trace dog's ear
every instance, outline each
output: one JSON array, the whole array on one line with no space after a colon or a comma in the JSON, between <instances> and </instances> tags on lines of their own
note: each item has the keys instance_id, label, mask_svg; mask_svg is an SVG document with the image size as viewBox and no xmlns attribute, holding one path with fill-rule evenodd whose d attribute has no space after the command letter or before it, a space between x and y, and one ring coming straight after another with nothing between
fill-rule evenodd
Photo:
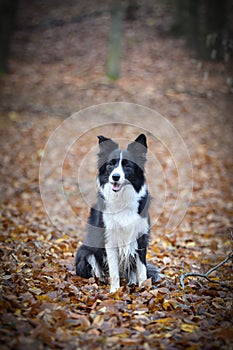
<instances>
[{"instance_id":1,"label":"dog's ear","mask_svg":"<svg viewBox=\"0 0 233 350\"><path fill-rule=\"evenodd\" d=\"M106 153L111 153L114 149L118 148L118 144L113 141L109 138L105 138L107 137L100 135L98 136L100 149Z\"/></svg>"},{"instance_id":2,"label":"dog's ear","mask_svg":"<svg viewBox=\"0 0 233 350\"><path fill-rule=\"evenodd\" d=\"M144 134L140 134L133 142L129 144L127 148L128 150L128 151L132 152L136 154L146 154L147 152L147 145L146 136Z\"/></svg>"},{"instance_id":3,"label":"dog's ear","mask_svg":"<svg viewBox=\"0 0 233 350\"><path fill-rule=\"evenodd\" d=\"M105 141L107 141L111 139L104 137L106 136L100 135L98 136L97 136L99 140L99 144Z\"/></svg>"},{"instance_id":4,"label":"dog's ear","mask_svg":"<svg viewBox=\"0 0 233 350\"><path fill-rule=\"evenodd\" d=\"M146 160L147 148L147 142L146 137L144 134L140 134L133 142L128 145L127 150L133 154L137 160L139 166L143 166Z\"/></svg>"},{"instance_id":5,"label":"dog's ear","mask_svg":"<svg viewBox=\"0 0 233 350\"><path fill-rule=\"evenodd\" d=\"M135 142L142 144L147 150L147 143L146 136L144 134L140 134L135 140Z\"/></svg>"},{"instance_id":6,"label":"dog's ear","mask_svg":"<svg viewBox=\"0 0 233 350\"><path fill-rule=\"evenodd\" d=\"M103 137L105 136L99 135L101 136L98 136L99 141L99 145L98 162L98 169L100 170L102 167L106 162L110 153L114 150L118 148L118 144L113 141L109 138Z\"/></svg>"}]
</instances>

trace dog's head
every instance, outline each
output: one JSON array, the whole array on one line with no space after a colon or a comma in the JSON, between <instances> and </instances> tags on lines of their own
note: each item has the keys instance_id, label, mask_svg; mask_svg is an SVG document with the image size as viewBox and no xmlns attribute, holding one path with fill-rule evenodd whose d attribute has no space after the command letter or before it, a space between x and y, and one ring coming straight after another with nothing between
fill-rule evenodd
<instances>
[{"instance_id":1,"label":"dog's head","mask_svg":"<svg viewBox=\"0 0 233 350\"><path fill-rule=\"evenodd\" d=\"M144 166L146 161L147 147L146 137L144 134L140 134L134 141L129 144L125 150L120 150L118 144L110 139L103 136L98 136L99 142L99 151L98 158L99 182L100 186L104 186L107 182L111 184L112 191L119 192L127 185L132 185L138 193L145 182L144 171Z\"/></svg>"}]
</instances>

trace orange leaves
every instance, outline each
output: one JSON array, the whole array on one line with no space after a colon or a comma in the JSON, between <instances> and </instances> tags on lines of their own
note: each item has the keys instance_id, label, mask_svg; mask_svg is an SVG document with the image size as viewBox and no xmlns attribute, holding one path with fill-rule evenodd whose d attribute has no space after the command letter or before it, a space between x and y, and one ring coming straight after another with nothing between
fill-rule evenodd
<instances>
[{"instance_id":1,"label":"orange leaves","mask_svg":"<svg viewBox=\"0 0 233 350\"><path fill-rule=\"evenodd\" d=\"M229 327L231 323L231 303L230 296L227 290L215 289L210 290L191 281L184 291L179 290L179 284L176 280L176 274L179 274L181 266L179 259L181 253L185 254L183 243L178 248L179 236L171 238L164 242L172 242L172 250L170 243L163 245L157 256L158 263L164 272L154 290L150 280L145 281L141 288L135 286L129 287L124 284L116 293L109 295L108 288L93 278L87 280L74 276L73 257L65 254L69 252L68 245L72 255L75 251L75 243L71 237L65 235L61 237L53 233L53 241L46 241L47 234L40 231L40 239L35 243L31 240L19 242L16 250L15 241L9 244L2 258L5 269L2 275L2 297L0 311L5 340L15 346L16 342L20 344L34 346L35 342L51 347L58 345L65 348L80 347L86 346L91 349L96 342L113 348L119 346L136 348L145 346L149 349L157 347L162 344L165 348L169 344L179 349L185 346L195 350L197 340L201 337L208 337L210 324L213 330L217 329L223 323ZM215 342L219 347L223 344L229 345L230 339L228 335L225 340L218 332ZM191 245L187 248L193 263L199 255L200 251L194 253L197 245ZM17 327L27 329L17 338L11 337ZM201 263L209 265L211 260L203 258ZM181 242L186 239L185 232L181 232ZM25 232L21 231L18 237L24 237ZM6 261L10 251L10 262ZM190 261L186 260L186 269ZM9 326L9 320L15 327Z\"/></svg>"},{"instance_id":2,"label":"orange leaves","mask_svg":"<svg viewBox=\"0 0 233 350\"><path fill-rule=\"evenodd\" d=\"M193 324L183 323L181 325L181 330L188 333L192 333L198 330L199 329L197 325Z\"/></svg>"},{"instance_id":3,"label":"orange leaves","mask_svg":"<svg viewBox=\"0 0 233 350\"><path fill-rule=\"evenodd\" d=\"M83 348L91 349L106 346L114 349L120 346L138 349L150 349L164 347L197 349L198 339L202 338L203 345L208 345L210 331L217 337L210 341L216 346L226 350L231 341L230 335L226 330L226 337L222 337L216 329L230 329L232 321L231 304L232 296L229 290L218 285L209 286L208 282L201 284L190 279L186 282L185 291L179 289L179 278L183 265L185 270L206 268L214 265L214 261L221 261L220 252L223 246L219 236L214 237L209 233L193 233L191 237L190 229L186 227L171 235L161 236L159 232L151 245L150 259L161 268L161 280L153 287L150 279L146 280L141 287L127 285L122 280L122 287L116 292L110 295L108 285L103 285L93 278L86 280L74 275L74 255L78 243L75 238L67 234L61 235L53 230L44 217L40 215L40 223L37 228L28 221L27 213L21 221L19 230L17 226L16 208L3 212L5 232L1 237L0 250L2 257L0 315L3 340L13 348L17 346L34 348L46 346L52 348L59 346L64 349ZM223 277L230 284L230 262L212 276L220 281ZM215 249L218 259L210 255L211 247ZM229 237L224 246L224 249L229 249ZM7 233L12 234L14 239L9 239ZM202 244L207 254L203 253Z\"/></svg>"},{"instance_id":4,"label":"orange leaves","mask_svg":"<svg viewBox=\"0 0 233 350\"><path fill-rule=\"evenodd\" d=\"M170 20L169 7L156 0L140 2L140 14L134 24L126 27L124 47L130 48L130 60L125 57L122 62L122 76L116 84L109 84L104 77L104 42L108 26L108 2L60 1L55 11L52 1L34 8L35 2L27 2L27 9L18 13L18 30L15 34L14 59L10 76L1 78L1 114L0 131L1 135L0 182L0 342L4 350L80 349L93 350L128 348L132 350L170 349L183 350L216 349L227 350L232 347L232 267L230 261L210 277L226 285L214 284L195 278L185 280L185 290L180 290L179 281L182 271L205 272L223 259L232 248L232 239L225 228L233 225L232 186L232 146L231 113L232 97L226 93L226 66L211 62L199 63L189 57L178 40L174 41L160 33ZM90 130L67 152L63 167L64 193L78 220L78 227L71 226L70 218L63 219L64 232L59 232L51 224L44 210L39 191L39 168L45 145L52 131L68 116L84 107L108 101L119 101L123 98L156 109L167 118L182 135L191 155L194 174L194 187L192 200L182 223L173 233L164 233L170 213L167 207L173 208L175 191L183 191L183 182L176 188L178 175L170 165L170 150L165 148L159 134L160 127L152 121L148 136L150 154L154 155L161 171L153 172L155 164L153 157L147 161L147 178L152 195L151 218L159 218L152 230L148 257L161 271L161 280L152 287L150 280L145 281L142 287L128 286L122 280L122 287L115 293L110 295L108 286L93 278L87 280L74 276L74 254L83 238L89 205L78 201L80 194L77 188L77 175L81 176L90 203L95 197L95 155L89 157L84 173L79 173L79 166L95 143L96 129ZM112 133L131 140L133 127L117 125L115 117ZM28 20L32 22L33 35L28 35ZM25 53L25 38L27 36L26 55L32 59L21 60ZM51 203L59 209L59 205L51 196ZM142 116L134 115L135 126ZM158 138L152 136L154 126L158 133ZM163 208L163 194L169 204ZM86 130L85 117L81 126ZM105 131L111 130L107 124Z\"/></svg>"},{"instance_id":5,"label":"orange leaves","mask_svg":"<svg viewBox=\"0 0 233 350\"><path fill-rule=\"evenodd\" d=\"M171 300L173 299L167 300L169 299L164 299L163 303L162 305L164 310L166 311L170 311L176 308L177 303L175 299Z\"/></svg>"}]
</instances>

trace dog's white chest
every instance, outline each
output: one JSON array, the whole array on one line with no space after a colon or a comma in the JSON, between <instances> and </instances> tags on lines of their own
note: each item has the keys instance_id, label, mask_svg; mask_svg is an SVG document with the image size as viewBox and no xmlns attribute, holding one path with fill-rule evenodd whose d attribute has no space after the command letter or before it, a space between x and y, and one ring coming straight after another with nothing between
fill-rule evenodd
<instances>
[{"instance_id":1,"label":"dog's white chest","mask_svg":"<svg viewBox=\"0 0 233 350\"><path fill-rule=\"evenodd\" d=\"M125 209L118 213L109 213L107 212L103 214L103 218L106 230L105 232L106 244L109 247L119 247L117 248L123 247L127 245L132 245L132 242L136 243L135 242L139 236L148 232L148 223L147 218L143 218L138 214L129 210Z\"/></svg>"},{"instance_id":2,"label":"dog's white chest","mask_svg":"<svg viewBox=\"0 0 233 350\"><path fill-rule=\"evenodd\" d=\"M148 232L148 219L145 217L141 217L138 213L138 196L134 189L130 186L126 186L120 193L116 194L112 191L110 186L107 184L105 187L105 194L108 199L105 203L106 207L103 213L103 219L105 227L105 231L106 247L115 247L119 248L134 245L135 249L137 248L136 241L140 236Z\"/></svg>"}]
</instances>

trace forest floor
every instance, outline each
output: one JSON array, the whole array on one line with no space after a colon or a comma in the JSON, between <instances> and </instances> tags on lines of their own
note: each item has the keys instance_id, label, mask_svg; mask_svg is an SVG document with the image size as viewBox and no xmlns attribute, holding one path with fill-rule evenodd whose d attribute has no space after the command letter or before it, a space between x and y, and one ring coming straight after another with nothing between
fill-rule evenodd
<instances>
[{"instance_id":1,"label":"forest floor","mask_svg":"<svg viewBox=\"0 0 233 350\"><path fill-rule=\"evenodd\" d=\"M232 68L229 62L201 62L185 45L183 40L170 36L171 12L169 2L149 1L138 10L137 18L134 22L123 21L121 76L115 83L106 78L106 64L110 18L108 1L27 1L21 0L19 9L16 28L13 36L9 75L0 77L0 131L1 135L0 202L1 231L0 252L1 256L0 337L1 350L18 349L149 349L233 349L233 294L232 263L230 259L208 276L212 282L200 277L185 278L185 288L180 287L180 277L187 272L204 273L225 259L232 251L233 203L232 198L233 180L232 147ZM108 137L132 140L136 137L142 122L141 107L135 107L134 127L118 122L116 115L109 116L109 126L93 128L87 117L78 118L80 130L88 129L83 137L70 148L63 164L63 176L67 206L72 207L77 222L72 226L70 216L64 215L64 208L52 191L48 198L60 220L61 230L51 223L42 202L39 181L39 170L42 157L46 154L45 144L58 126L74 113L91 106L108 102L128 102L150 108L164 116L168 127L172 125L183 140L189 152L193 171L181 185L181 191L187 199L193 183L193 194L182 223L170 232L165 230L171 208L177 196L177 173L185 164L179 164L175 172L172 162L165 140L159 143L153 135L161 132L158 115L147 124L149 148L157 163L148 160L147 177L153 197L151 212L159 218L152 228L148 258L162 270L161 280L152 287L149 280L142 287L122 285L118 292L109 295L109 286L92 279L87 280L74 276L74 252L81 243L88 213L89 194L95 191L95 155L87 153L97 145L97 135L101 132ZM74 187L78 167L84 190L81 194ZM160 190L164 193L164 173L167 180L166 205L162 208ZM69 129L63 142L69 143L76 131ZM62 155L58 146L52 154L55 163ZM52 186L58 177L48 175ZM183 208L177 208L176 215L182 217ZM82 193L87 200L80 200Z\"/></svg>"}]
</instances>

